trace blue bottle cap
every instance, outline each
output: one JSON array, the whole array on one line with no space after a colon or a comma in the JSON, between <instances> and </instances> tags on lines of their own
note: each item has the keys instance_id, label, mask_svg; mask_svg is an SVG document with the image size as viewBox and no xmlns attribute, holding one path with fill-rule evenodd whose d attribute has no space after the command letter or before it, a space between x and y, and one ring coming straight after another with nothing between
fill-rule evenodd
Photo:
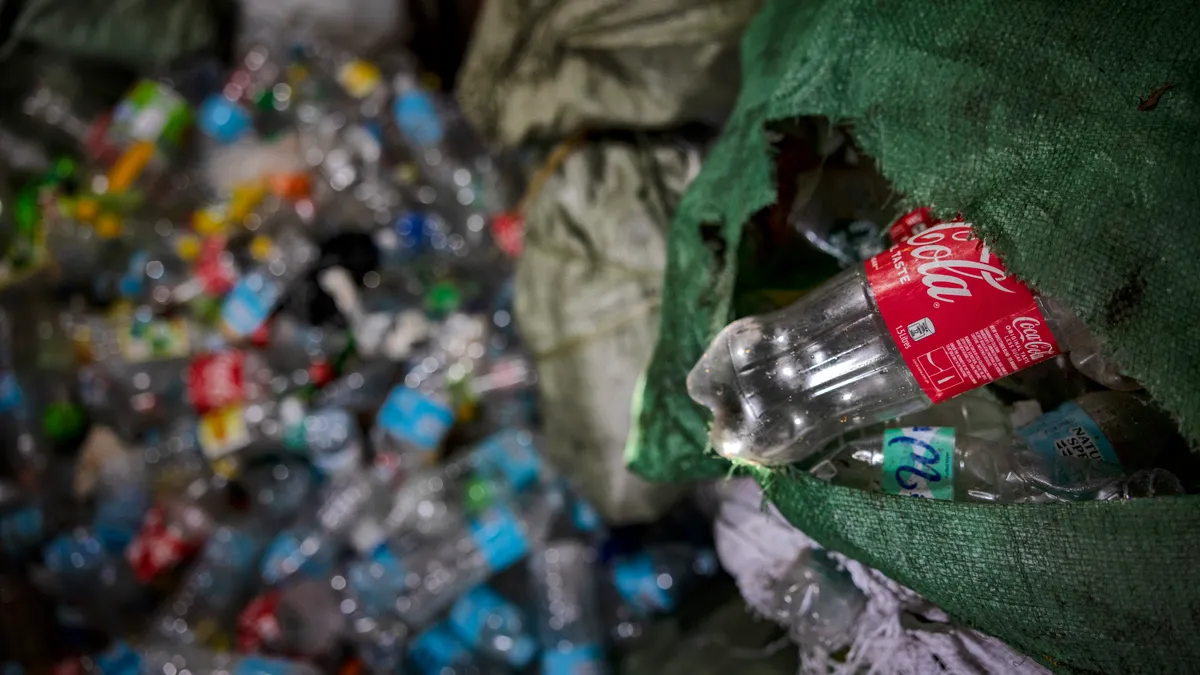
<instances>
[{"instance_id":1,"label":"blue bottle cap","mask_svg":"<svg viewBox=\"0 0 1200 675\"><path fill-rule=\"evenodd\" d=\"M239 105L218 94L211 95L202 103L198 112L197 124L206 135L221 143L230 143L242 137L251 127L252 122L250 114Z\"/></svg>"}]
</instances>

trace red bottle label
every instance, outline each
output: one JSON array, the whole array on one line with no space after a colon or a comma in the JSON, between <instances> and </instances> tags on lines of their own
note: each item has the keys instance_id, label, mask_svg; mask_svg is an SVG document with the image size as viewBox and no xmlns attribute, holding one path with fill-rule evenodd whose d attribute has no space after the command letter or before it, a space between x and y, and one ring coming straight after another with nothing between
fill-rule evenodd
<instances>
[{"instance_id":1,"label":"red bottle label","mask_svg":"<svg viewBox=\"0 0 1200 675\"><path fill-rule=\"evenodd\" d=\"M493 238L497 246L507 255L514 258L519 257L523 251L525 224L523 216L519 213L513 212L506 212L496 216L491 223Z\"/></svg>"},{"instance_id":2,"label":"red bottle label","mask_svg":"<svg viewBox=\"0 0 1200 675\"><path fill-rule=\"evenodd\" d=\"M126 550L126 557L131 569L142 584L148 583L163 571L173 568L199 550L200 542L186 540L174 529L167 524L164 517L165 513L161 506L155 506L148 511L139 533Z\"/></svg>"},{"instance_id":3,"label":"red bottle label","mask_svg":"<svg viewBox=\"0 0 1200 675\"><path fill-rule=\"evenodd\" d=\"M999 259L974 234L969 223L951 222L932 226L866 262L866 276L884 321L914 377L933 402L939 402L1011 374L1060 353L1057 344L1028 287L1008 275Z\"/></svg>"},{"instance_id":4,"label":"red bottle label","mask_svg":"<svg viewBox=\"0 0 1200 675\"><path fill-rule=\"evenodd\" d=\"M276 642L282 634L276 615L279 599L279 591L272 591L247 603L237 620L237 635L238 651L245 653L250 653Z\"/></svg>"},{"instance_id":5,"label":"red bottle label","mask_svg":"<svg viewBox=\"0 0 1200 675\"><path fill-rule=\"evenodd\" d=\"M191 363L188 375L189 396L197 412L203 413L241 403L245 396L245 354L239 349L196 357Z\"/></svg>"},{"instance_id":6,"label":"red bottle label","mask_svg":"<svg viewBox=\"0 0 1200 675\"><path fill-rule=\"evenodd\" d=\"M222 239L214 237L204 241L194 267L194 272L204 291L207 295L218 298L222 296L232 288L238 278L230 257L226 254L225 243Z\"/></svg>"}]
</instances>

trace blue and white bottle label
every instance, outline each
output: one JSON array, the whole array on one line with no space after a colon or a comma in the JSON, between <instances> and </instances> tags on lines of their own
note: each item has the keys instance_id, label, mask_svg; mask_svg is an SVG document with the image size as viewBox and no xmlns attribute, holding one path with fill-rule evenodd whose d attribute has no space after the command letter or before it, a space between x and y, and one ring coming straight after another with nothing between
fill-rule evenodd
<instances>
[{"instance_id":1,"label":"blue and white bottle label","mask_svg":"<svg viewBox=\"0 0 1200 675\"><path fill-rule=\"evenodd\" d=\"M448 621L460 639L477 650L489 650L490 645L486 644L489 634L502 635L508 638L506 648L499 656L515 668L522 668L532 660L537 650L536 640L524 629L529 625L519 608L486 586L480 586L463 595L450 610Z\"/></svg>"},{"instance_id":2,"label":"blue and white bottle label","mask_svg":"<svg viewBox=\"0 0 1200 675\"><path fill-rule=\"evenodd\" d=\"M246 337L254 333L267 319L281 297L281 288L278 282L256 271L239 280L226 297L221 310L222 324L228 332L237 337Z\"/></svg>"},{"instance_id":3,"label":"blue and white bottle label","mask_svg":"<svg viewBox=\"0 0 1200 675\"><path fill-rule=\"evenodd\" d=\"M424 452L432 452L438 449L442 441L449 432L454 422L454 412L447 404L417 390L401 385L394 388L377 414L377 424L395 439Z\"/></svg>"},{"instance_id":4,"label":"blue and white bottle label","mask_svg":"<svg viewBox=\"0 0 1200 675\"><path fill-rule=\"evenodd\" d=\"M12 371L4 371L0 373L0 414L19 409L24 403L25 398L21 387L17 379Z\"/></svg>"},{"instance_id":5,"label":"blue and white bottle label","mask_svg":"<svg viewBox=\"0 0 1200 675\"><path fill-rule=\"evenodd\" d=\"M428 148L440 143L444 135L444 128L435 104L428 93L419 89L412 89L401 93L397 96L393 105L393 112L398 127L408 141L421 148Z\"/></svg>"},{"instance_id":6,"label":"blue and white bottle label","mask_svg":"<svg viewBox=\"0 0 1200 675\"><path fill-rule=\"evenodd\" d=\"M401 562L386 544L379 544L368 559L355 561L347 570L347 580L357 601L365 613L374 617L384 616L394 611L395 602L406 590L406 573Z\"/></svg>"},{"instance_id":7,"label":"blue and white bottle label","mask_svg":"<svg viewBox=\"0 0 1200 675\"><path fill-rule=\"evenodd\" d=\"M490 477L500 478L513 488L520 489L536 482L541 472L541 463L530 432L518 430L507 430L499 432L484 440L475 450L479 461L478 468L479 472Z\"/></svg>"},{"instance_id":8,"label":"blue and white bottle label","mask_svg":"<svg viewBox=\"0 0 1200 675\"><path fill-rule=\"evenodd\" d=\"M569 649L546 650L542 658L542 675L603 675L606 671L603 651L599 645L593 644L572 645Z\"/></svg>"},{"instance_id":9,"label":"blue and white bottle label","mask_svg":"<svg viewBox=\"0 0 1200 675\"><path fill-rule=\"evenodd\" d=\"M643 551L617 561L612 570L612 577L614 585L624 600L636 611L643 615L672 612L675 607L675 598L658 583L659 575L649 554Z\"/></svg>"},{"instance_id":10,"label":"blue and white bottle label","mask_svg":"<svg viewBox=\"0 0 1200 675\"><path fill-rule=\"evenodd\" d=\"M0 517L0 542L4 551L11 555L16 556L22 555L26 550L40 542L44 534L44 515L42 509L35 505L28 505Z\"/></svg>"},{"instance_id":11,"label":"blue and white bottle label","mask_svg":"<svg viewBox=\"0 0 1200 675\"><path fill-rule=\"evenodd\" d=\"M116 641L107 650L93 657L96 668L102 675L139 675L142 667L142 657L123 641Z\"/></svg>"},{"instance_id":12,"label":"blue and white bottle label","mask_svg":"<svg viewBox=\"0 0 1200 675\"><path fill-rule=\"evenodd\" d=\"M424 675L440 675L446 669L472 662L472 658L468 647L460 641L448 624L442 622L431 627L416 637L410 648L412 659Z\"/></svg>"},{"instance_id":13,"label":"blue and white bottle label","mask_svg":"<svg viewBox=\"0 0 1200 675\"><path fill-rule=\"evenodd\" d=\"M1029 424L1016 430L1029 446L1047 458L1066 457L1076 459L1087 459L1120 464L1111 444L1097 424L1080 406L1073 402L1067 402L1054 411L1045 414Z\"/></svg>"},{"instance_id":14,"label":"blue and white bottle label","mask_svg":"<svg viewBox=\"0 0 1200 675\"><path fill-rule=\"evenodd\" d=\"M471 532L474 540L490 569L495 572L503 571L528 554L529 544L520 522L515 514L506 507L493 507L482 514L471 523Z\"/></svg>"}]
</instances>

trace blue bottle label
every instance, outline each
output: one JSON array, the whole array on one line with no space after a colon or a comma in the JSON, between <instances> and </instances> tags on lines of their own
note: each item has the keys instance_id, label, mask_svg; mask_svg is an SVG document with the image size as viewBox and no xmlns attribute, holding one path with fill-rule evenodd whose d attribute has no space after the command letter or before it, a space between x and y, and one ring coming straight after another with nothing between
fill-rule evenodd
<instances>
[{"instance_id":1,"label":"blue bottle label","mask_svg":"<svg viewBox=\"0 0 1200 675\"><path fill-rule=\"evenodd\" d=\"M434 625L415 638L410 648L412 659L422 673L429 675L440 675L445 669L470 663L472 659L469 649L459 639L446 623L442 622Z\"/></svg>"},{"instance_id":2,"label":"blue bottle label","mask_svg":"<svg viewBox=\"0 0 1200 675\"><path fill-rule=\"evenodd\" d=\"M44 515L42 509L35 505L29 505L0 517L0 543L8 554L15 556L21 555L27 550L41 541L44 533Z\"/></svg>"},{"instance_id":3,"label":"blue bottle label","mask_svg":"<svg viewBox=\"0 0 1200 675\"><path fill-rule=\"evenodd\" d=\"M97 670L103 675L139 675L142 665L142 660L139 654L123 641L116 641L107 650L95 656L93 660Z\"/></svg>"},{"instance_id":4,"label":"blue bottle label","mask_svg":"<svg viewBox=\"0 0 1200 675\"><path fill-rule=\"evenodd\" d=\"M379 544L368 559L356 561L350 565L347 571L347 580L358 603L365 613L374 617L386 616L393 611L396 599L403 595L407 589L406 574L401 562L386 544Z\"/></svg>"},{"instance_id":5,"label":"blue bottle label","mask_svg":"<svg viewBox=\"0 0 1200 675\"><path fill-rule=\"evenodd\" d=\"M1119 465L1119 461L1111 444L1097 424L1080 406L1073 402L1067 402L1054 411L1044 414L1029 424L1016 430L1029 446L1049 460L1061 457L1095 460Z\"/></svg>"},{"instance_id":6,"label":"blue bottle label","mask_svg":"<svg viewBox=\"0 0 1200 675\"><path fill-rule=\"evenodd\" d=\"M471 523L472 537L488 566L494 572L503 571L525 556L530 548L520 522L512 511L504 506L490 508Z\"/></svg>"},{"instance_id":7,"label":"blue bottle label","mask_svg":"<svg viewBox=\"0 0 1200 675\"><path fill-rule=\"evenodd\" d=\"M24 398L23 391L17 379L12 371L3 371L0 375L0 413L19 409L24 403Z\"/></svg>"},{"instance_id":8,"label":"blue bottle label","mask_svg":"<svg viewBox=\"0 0 1200 675\"><path fill-rule=\"evenodd\" d=\"M480 586L463 595L451 608L447 621L460 639L477 650L486 648L487 632L508 637L512 641L503 652L504 661L517 668L522 668L531 661L537 650L537 646L532 636L524 631L527 624L519 608L486 586Z\"/></svg>"},{"instance_id":9,"label":"blue bottle label","mask_svg":"<svg viewBox=\"0 0 1200 675\"><path fill-rule=\"evenodd\" d=\"M282 295L280 285L275 281L258 272L249 274L238 282L225 298L221 310L222 324L227 331L237 337L247 337L256 331L267 319Z\"/></svg>"},{"instance_id":10,"label":"blue bottle label","mask_svg":"<svg viewBox=\"0 0 1200 675\"><path fill-rule=\"evenodd\" d=\"M121 491L111 497L100 502L93 520L94 535L106 550L116 553L122 552L131 543L141 527L144 516L149 507L149 496L144 490L134 486L126 486Z\"/></svg>"},{"instance_id":11,"label":"blue bottle label","mask_svg":"<svg viewBox=\"0 0 1200 675\"><path fill-rule=\"evenodd\" d=\"M580 497L576 496L573 502L572 509L572 521L574 525L580 532L587 533L593 533L597 532L601 529L603 522L599 514L589 502Z\"/></svg>"},{"instance_id":12,"label":"blue bottle label","mask_svg":"<svg viewBox=\"0 0 1200 675\"><path fill-rule=\"evenodd\" d=\"M403 385L399 385L393 389L377 415L377 424L395 439L424 452L433 452L438 448L454 423L454 412L448 405L421 392Z\"/></svg>"},{"instance_id":13,"label":"blue bottle label","mask_svg":"<svg viewBox=\"0 0 1200 675\"><path fill-rule=\"evenodd\" d=\"M882 489L889 494L922 497L943 500L954 500L953 478L955 429L950 427L905 427L885 430L882 469Z\"/></svg>"},{"instance_id":14,"label":"blue bottle label","mask_svg":"<svg viewBox=\"0 0 1200 675\"><path fill-rule=\"evenodd\" d=\"M578 644L566 649L548 650L543 653L541 675L601 675L606 672L603 650L596 644Z\"/></svg>"},{"instance_id":15,"label":"blue bottle label","mask_svg":"<svg viewBox=\"0 0 1200 675\"><path fill-rule=\"evenodd\" d=\"M195 571L208 574L211 579L205 591L205 603L211 607L232 608L238 602L243 591L251 583L260 547L256 538L247 532L222 526L211 535L204 549L203 560Z\"/></svg>"},{"instance_id":16,"label":"blue bottle label","mask_svg":"<svg viewBox=\"0 0 1200 675\"><path fill-rule=\"evenodd\" d=\"M613 566L612 577L614 585L627 604L633 609L643 615L658 613L669 613L675 609L675 598L658 583L659 574L655 568L653 560L647 552L643 551L617 561Z\"/></svg>"},{"instance_id":17,"label":"blue bottle label","mask_svg":"<svg viewBox=\"0 0 1200 675\"><path fill-rule=\"evenodd\" d=\"M260 570L260 575L265 583L272 585L297 574L307 577L315 577L323 575L331 571L333 562L329 546L323 544L315 537L303 537L295 531L285 531L277 536L267 548Z\"/></svg>"},{"instance_id":18,"label":"blue bottle label","mask_svg":"<svg viewBox=\"0 0 1200 675\"><path fill-rule=\"evenodd\" d=\"M531 433L517 430L508 430L499 432L486 439L477 447L478 471L493 478L505 481L509 486L518 490L536 482L541 472L540 461Z\"/></svg>"},{"instance_id":19,"label":"blue bottle label","mask_svg":"<svg viewBox=\"0 0 1200 675\"><path fill-rule=\"evenodd\" d=\"M232 675L288 675L293 672L297 671L297 667L291 662L281 659L269 658L256 655L248 655L240 657L232 670Z\"/></svg>"},{"instance_id":20,"label":"blue bottle label","mask_svg":"<svg viewBox=\"0 0 1200 675\"><path fill-rule=\"evenodd\" d=\"M427 92L417 89L413 89L398 94L393 105L393 112L398 127L408 141L421 148L428 148L440 143L444 134L444 128L436 107L431 97Z\"/></svg>"},{"instance_id":21,"label":"blue bottle label","mask_svg":"<svg viewBox=\"0 0 1200 675\"><path fill-rule=\"evenodd\" d=\"M143 292L145 283L145 268L150 259L149 251L139 250L131 255L126 273L118 280L118 292L123 298L130 299L140 297Z\"/></svg>"}]
</instances>

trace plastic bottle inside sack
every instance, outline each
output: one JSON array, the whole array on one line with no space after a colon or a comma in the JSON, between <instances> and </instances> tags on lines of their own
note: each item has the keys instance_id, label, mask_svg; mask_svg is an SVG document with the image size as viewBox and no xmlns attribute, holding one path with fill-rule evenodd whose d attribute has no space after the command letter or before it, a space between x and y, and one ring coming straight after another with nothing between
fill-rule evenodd
<instances>
[{"instance_id":1,"label":"plastic bottle inside sack","mask_svg":"<svg viewBox=\"0 0 1200 675\"><path fill-rule=\"evenodd\" d=\"M998 441L976 437L951 427L908 426L905 419L841 443L829 458L813 467L812 474L838 484L875 491L950 500L1009 503L1110 499L1128 484L1157 486L1157 494L1170 494L1177 484L1160 469L1150 469L1162 454L1180 442L1168 417L1131 395L1117 392L1098 392L1080 397L1020 428L1011 437ZM1124 492L1137 497L1137 489Z\"/></svg>"},{"instance_id":2,"label":"plastic bottle inside sack","mask_svg":"<svg viewBox=\"0 0 1200 675\"><path fill-rule=\"evenodd\" d=\"M723 457L763 464L779 464L802 460L845 431L917 411L1051 357L1072 345L1064 341L1073 334L1062 327L1062 313L1038 299L1020 282L1008 276L996 256L974 236L969 223L953 222L933 226L859 267L841 273L793 305L772 314L738 320L721 331L687 377L689 395L714 413L711 444Z\"/></svg>"}]
</instances>

